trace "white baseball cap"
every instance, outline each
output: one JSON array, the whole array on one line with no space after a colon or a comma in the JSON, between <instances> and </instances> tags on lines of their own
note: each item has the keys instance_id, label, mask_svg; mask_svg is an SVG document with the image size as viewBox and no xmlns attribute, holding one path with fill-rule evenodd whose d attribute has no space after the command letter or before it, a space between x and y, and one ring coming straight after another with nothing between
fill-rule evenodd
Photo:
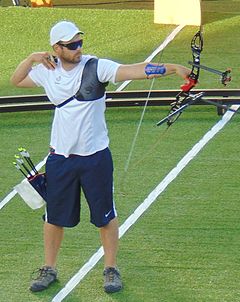
<instances>
[{"instance_id":1,"label":"white baseball cap","mask_svg":"<svg viewBox=\"0 0 240 302\"><path fill-rule=\"evenodd\" d=\"M78 27L73 23L69 21L60 21L51 28L50 35L50 45L52 46L60 41L67 42L73 38L76 34L85 34L81 31L80 31Z\"/></svg>"}]
</instances>

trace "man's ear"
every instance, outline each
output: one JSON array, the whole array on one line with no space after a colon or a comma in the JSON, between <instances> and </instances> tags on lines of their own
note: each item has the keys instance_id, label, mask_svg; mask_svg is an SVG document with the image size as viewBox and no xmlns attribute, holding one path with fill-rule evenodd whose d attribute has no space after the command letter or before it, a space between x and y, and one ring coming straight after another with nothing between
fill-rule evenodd
<instances>
[{"instance_id":1,"label":"man's ear","mask_svg":"<svg viewBox=\"0 0 240 302\"><path fill-rule=\"evenodd\" d=\"M61 49L60 45L56 44L54 46L53 44L53 49L56 54L58 54L60 49Z\"/></svg>"}]
</instances>

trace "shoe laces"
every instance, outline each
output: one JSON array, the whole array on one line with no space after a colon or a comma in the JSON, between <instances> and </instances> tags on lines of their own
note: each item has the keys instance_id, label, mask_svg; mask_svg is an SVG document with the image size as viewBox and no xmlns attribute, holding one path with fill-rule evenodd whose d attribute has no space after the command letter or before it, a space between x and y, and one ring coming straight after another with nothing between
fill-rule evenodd
<instances>
[{"instance_id":1,"label":"shoe laces","mask_svg":"<svg viewBox=\"0 0 240 302\"><path fill-rule=\"evenodd\" d=\"M47 274L48 268L44 267L40 268L36 270L32 273L32 279L35 280L40 280L45 277L47 276ZM34 275L37 277L33 278L33 276Z\"/></svg>"},{"instance_id":2,"label":"shoe laces","mask_svg":"<svg viewBox=\"0 0 240 302\"><path fill-rule=\"evenodd\" d=\"M108 268L107 270L106 268L105 275L107 278L109 282L114 282L115 277L119 274L118 273L116 269L114 268Z\"/></svg>"},{"instance_id":3,"label":"shoe laces","mask_svg":"<svg viewBox=\"0 0 240 302\"><path fill-rule=\"evenodd\" d=\"M108 275L109 282L113 282L114 280L115 274L111 271Z\"/></svg>"}]
</instances>

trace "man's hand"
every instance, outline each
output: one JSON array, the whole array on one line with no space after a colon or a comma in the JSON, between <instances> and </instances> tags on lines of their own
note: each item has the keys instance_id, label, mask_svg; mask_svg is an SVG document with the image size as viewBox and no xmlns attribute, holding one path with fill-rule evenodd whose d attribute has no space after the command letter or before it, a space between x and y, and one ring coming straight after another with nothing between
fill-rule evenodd
<instances>
[{"instance_id":1,"label":"man's hand","mask_svg":"<svg viewBox=\"0 0 240 302\"><path fill-rule=\"evenodd\" d=\"M33 53L20 63L18 67L17 67L10 80L12 84L18 87L36 87L36 85L28 75L32 67L35 63L39 64L43 64L46 68L50 70L54 70L56 66L56 61L54 61L54 57L48 52L35 52L37 53Z\"/></svg>"},{"instance_id":2,"label":"man's hand","mask_svg":"<svg viewBox=\"0 0 240 302\"><path fill-rule=\"evenodd\" d=\"M35 52L37 53L32 53L29 57L29 58L32 62L32 64L36 63L40 63L42 64L48 69L54 70L56 66L57 65L55 60L54 59L53 55L52 55L48 52Z\"/></svg>"},{"instance_id":3,"label":"man's hand","mask_svg":"<svg viewBox=\"0 0 240 302\"><path fill-rule=\"evenodd\" d=\"M191 89L197 85L198 81L194 79L190 78L187 78L186 82L182 85L181 86L182 91L187 92L191 90Z\"/></svg>"}]
</instances>

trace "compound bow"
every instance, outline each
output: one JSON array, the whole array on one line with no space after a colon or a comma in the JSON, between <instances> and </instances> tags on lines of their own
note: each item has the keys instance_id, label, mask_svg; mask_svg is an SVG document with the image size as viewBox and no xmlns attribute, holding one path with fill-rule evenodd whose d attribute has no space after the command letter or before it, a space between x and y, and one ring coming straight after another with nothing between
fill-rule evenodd
<instances>
[{"instance_id":1,"label":"compound bow","mask_svg":"<svg viewBox=\"0 0 240 302\"><path fill-rule=\"evenodd\" d=\"M167 117L164 118L157 123L157 126L159 126L166 122L167 122L168 127L172 125L180 116L183 111L189 106L201 100L210 103L202 99L204 92L201 92L197 94L190 94L190 91L198 82L200 72L200 68L213 73L221 75L221 83L226 86L226 83L231 81L231 69L228 69L224 72L219 71L217 70L200 64L200 55L203 49L203 36L200 27L200 29L194 36L191 41L191 46L193 61L188 62L192 67L191 71L189 75L187 83L186 83L181 86L181 90L176 96L176 100L171 104L171 108ZM210 102L216 106L220 106L226 110L226 105L219 105L216 103Z\"/></svg>"}]
</instances>

